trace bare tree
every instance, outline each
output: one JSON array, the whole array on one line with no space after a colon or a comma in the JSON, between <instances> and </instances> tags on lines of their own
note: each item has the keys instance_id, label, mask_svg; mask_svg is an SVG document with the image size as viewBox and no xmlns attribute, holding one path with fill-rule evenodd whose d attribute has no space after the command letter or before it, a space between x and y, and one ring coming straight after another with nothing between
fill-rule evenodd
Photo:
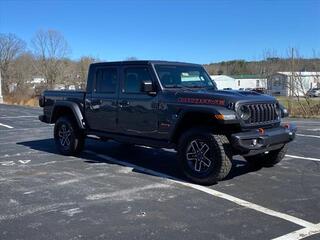
<instances>
[{"instance_id":1,"label":"bare tree","mask_svg":"<svg viewBox=\"0 0 320 240\"><path fill-rule=\"evenodd\" d=\"M73 61L69 59L65 59L64 61L63 59L63 68L61 73L62 75L62 81L65 86L68 87L71 85L77 85L78 79L77 66L77 62Z\"/></svg>"},{"instance_id":2,"label":"bare tree","mask_svg":"<svg viewBox=\"0 0 320 240\"><path fill-rule=\"evenodd\" d=\"M314 107L310 98L308 91L310 88L310 83L308 79L311 77L316 84L319 82L320 72L316 72L311 76L307 76L303 74L304 68L302 63L303 58L299 55L299 51L295 48L291 48L291 62L290 66L291 70L287 80L286 85L289 91L289 98L290 96L289 102L291 103L293 101L292 96L296 99L299 106L302 111L304 116L310 116L318 114L319 110L319 106ZM311 62L309 65L313 64Z\"/></svg>"},{"instance_id":3,"label":"bare tree","mask_svg":"<svg viewBox=\"0 0 320 240\"><path fill-rule=\"evenodd\" d=\"M61 76L64 64L62 60L67 57L70 50L69 46L63 35L59 32L55 30L41 30L37 32L32 40L33 51L38 63L37 65L40 72L45 78L48 86L51 87L58 81L57 77Z\"/></svg>"},{"instance_id":4,"label":"bare tree","mask_svg":"<svg viewBox=\"0 0 320 240\"><path fill-rule=\"evenodd\" d=\"M9 85L11 80L9 72L13 62L20 54L24 52L26 46L25 42L13 34L0 34L0 73L2 77L3 81L2 87L3 89L3 93L6 94L9 92Z\"/></svg>"},{"instance_id":5,"label":"bare tree","mask_svg":"<svg viewBox=\"0 0 320 240\"><path fill-rule=\"evenodd\" d=\"M33 57L31 53L26 52L18 56L13 62L14 66L10 69L9 73L10 75L14 80L17 85L17 89L23 89L29 85L33 77L35 72L33 66Z\"/></svg>"},{"instance_id":6,"label":"bare tree","mask_svg":"<svg viewBox=\"0 0 320 240\"><path fill-rule=\"evenodd\" d=\"M89 67L89 65L95 61L95 59L91 57L85 56L83 57L82 57L78 63L79 83L80 81L81 86L85 86L87 80L87 76Z\"/></svg>"}]
</instances>

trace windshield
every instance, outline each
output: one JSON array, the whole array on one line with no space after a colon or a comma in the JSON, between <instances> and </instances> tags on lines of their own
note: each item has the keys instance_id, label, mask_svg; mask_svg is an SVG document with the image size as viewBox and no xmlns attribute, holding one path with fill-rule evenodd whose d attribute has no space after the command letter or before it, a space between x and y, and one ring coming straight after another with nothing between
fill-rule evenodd
<instances>
[{"instance_id":1,"label":"windshield","mask_svg":"<svg viewBox=\"0 0 320 240\"><path fill-rule=\"evenodd\" d=\"M203 68L199 66L171 65L155 65L155 68L160 80L163 87L168 88L181 88L185 87L190 88L204 88L208 87L210 88L217 89L215 83L209 76Z\"/></svg>"}]
</instances>

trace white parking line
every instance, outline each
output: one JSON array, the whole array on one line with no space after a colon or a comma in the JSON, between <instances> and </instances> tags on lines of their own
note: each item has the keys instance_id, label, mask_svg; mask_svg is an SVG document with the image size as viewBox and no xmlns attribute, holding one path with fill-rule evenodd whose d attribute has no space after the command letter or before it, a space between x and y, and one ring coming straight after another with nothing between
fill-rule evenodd
<instances>
[{"instance_id":1,"label":"white parking line","mask_svg":"<svg viewBox=\"0 0 320 240\"><path fill-rule=\"evenodd\" d=\"M305 157L292 155L285 155L285 156L290 158L301 159L313 161L319 161L320 163L320 159L316 158Z\"/></svg>"},{"instance_id":2,"label":"white parking line","mask_svg":"<svg viewBox=\"0 0 320 240\"><path fill-rule=\"evenodd\" d=\"M280 218L298 225L306 227L311 227L315 225L310 222L304 220L287 214L272 210L264 207L230 195L202 186L190 183L184 182L180 180L159 172L145 168L123 161L115 159L111 157L100 154L90 151L84 151L90 154L97 156L110 162L129 167L133 168L141 172L160 177L165 178L169 181L174 182L181 185L192 188L199 191L204 192L213 196L227 200L244 207L250 209L256 210L257 211L271 216Z\"/></svg>"},{"instance_id":3,"label":"white parking line","mask_svg":"<svg viewBox=\"0 0 320 240\"><path fill-rule=\"evenodd\" d=\"M1 126L5 127L11 129L14 127L4 124L0 123L0 127Z\"/></svg>"},{"instance_id":4,"label":"white parking line","mask_svg":"<svg viewBox=\"0 0 320 240\"><path fill-rule=\"evenodd\" d=\"M301 229L290 233L279 237L277 238L272 239L274 240L297 240L305 238L310 236L313 235L320 233L320 223L312 226Z\"/></svg>"},{"instance_id":5,"label":"white parking line","mask_svg":"<svg viewBox=\"0 0 320 240\"><path fill-rule=\"evenodd\" d=\"M39 131L37 130L41 130L45 129L44 130L48 129L50 130L52 129L52 125L54 124L50 124L49 126L41 127L26 128L22 128L18 129L20 128L13 129L11 130L10 131L27 131L34 130ZM12 127L10 126L10 128L14 128ZM8 131L10 130L7 130L4 131Z\"/></svg>"},{"instance_id":6,"label":"white parking line","mask_svg":"<svg viewBox=\"0 0 320 240\"><path fill-rule=\"evenodd\" d=\"M35 154L40 153L40 151L36 151L32 150L34 151L20 152L22 153L8 154L0 155L0 159L5 158L14 157L18 157L30 154Z\"/></svg>"},{"instance_id":7,"label":"white parking line","mask_svg":"<svg viewBox=\"0 0 320 240\"><path fill-rule=\"evenodd\" d=\"M296 124L299 124L297 123L302 124L320 124L320 121L311 121L297 120L293 120L292 122Z\"/></svg>"},{"instance_id":8,"label":"white parking line","mask_svg":"<svg viewBox=\"0 0 320 240\"><path fill-rule=\"evenodd\" d=\"M32 115L34 116L28 115L24 116L8 116L0 117L0 119L4 119L17 118L36 118L39 116Z\"/></svg>"},{"instance_id":9,"label":"white parking line","mask_svg":"<svg viewBox=\"0 0 320 240\"><path fill-rule=\"evenodd\" d=\"M320 128L315 128L313 129L305 129L308 131L320 131Z\"/></svg>"},{"instance_id":10,"label":"white parking line","mask_svg":"<svg viewBox=\"0 0 320 240\"><path fill-rule=\"evenodd\" d=\"M320 138L320 136L316 135L312 135L300 134L295 134L298 136L308 137L315 138Z\"/></svg>"}]
</instances>

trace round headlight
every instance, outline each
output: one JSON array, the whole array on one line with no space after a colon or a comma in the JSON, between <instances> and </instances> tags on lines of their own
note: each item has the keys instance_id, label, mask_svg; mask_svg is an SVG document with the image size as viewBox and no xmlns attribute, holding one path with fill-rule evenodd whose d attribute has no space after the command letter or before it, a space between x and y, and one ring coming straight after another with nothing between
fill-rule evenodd
<instances>
[{"instance_id":1,"label":"round headlight","mask_svg":"<svg viewBox=\"0 0 320 240\"><path fill-rule=\"evenodd\" d=\"M251 113L249 107L244 105L243 105L239 107L238 110L238 115L239 115L241 119L246 120L247 120L251 117Z\"/></svg>"}]
</instances>

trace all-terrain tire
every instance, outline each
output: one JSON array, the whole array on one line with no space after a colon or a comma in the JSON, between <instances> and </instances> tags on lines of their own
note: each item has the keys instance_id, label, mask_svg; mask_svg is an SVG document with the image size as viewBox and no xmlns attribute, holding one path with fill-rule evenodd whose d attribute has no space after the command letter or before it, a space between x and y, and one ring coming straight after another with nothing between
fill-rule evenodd
<instances>
[{"instance_id":1,"label":"all-terrain tire","mask_svg":"<svg viewBox=\"0 0 320 240\"><path fill-rule=\"evenodd\" d=\"M80 153L83 149L84 145L84 136L72 116L62 116L56 121L54 129L54 138L56 146L59 152L64 155L76 155Z\"/></svg>"},{"instance_id":2,"label":"all-terrain tire","mask_svg":"<svg viewBox=\"0 0 320 240\"><path fill-rule=\"evenodd\" d=\"M218 135L211 133L209 129L203 128L195 128L189 130L180 137L178 145L178 152L177 156L181 170L188 179L195 183L205 185L211 185L226 177L229 173L232 167L232 153L230 144L226 136L222 135ZM199 160L192 160L195 153L199 158ZM201 155L206 149L207 151L202 157ZM198 151L194 151L197 147L198 146ZM204 167L202 172L201 167Z\"/></svg>"},{"instance_id":3,"label":"all-terrain tire","mask_svg":"<svg viewBox=\"0 0 320 240\"><path fill-rule=\"evenodd\" d=\"M247 161L249 163L252 165L260 166L271 167L277 164L278 163L284 158L287 151L288 146L286 143L282 148L275 150L271 151L267 154L259 154L257 155L244 157Z\"/></svg>"}]
</instances>

